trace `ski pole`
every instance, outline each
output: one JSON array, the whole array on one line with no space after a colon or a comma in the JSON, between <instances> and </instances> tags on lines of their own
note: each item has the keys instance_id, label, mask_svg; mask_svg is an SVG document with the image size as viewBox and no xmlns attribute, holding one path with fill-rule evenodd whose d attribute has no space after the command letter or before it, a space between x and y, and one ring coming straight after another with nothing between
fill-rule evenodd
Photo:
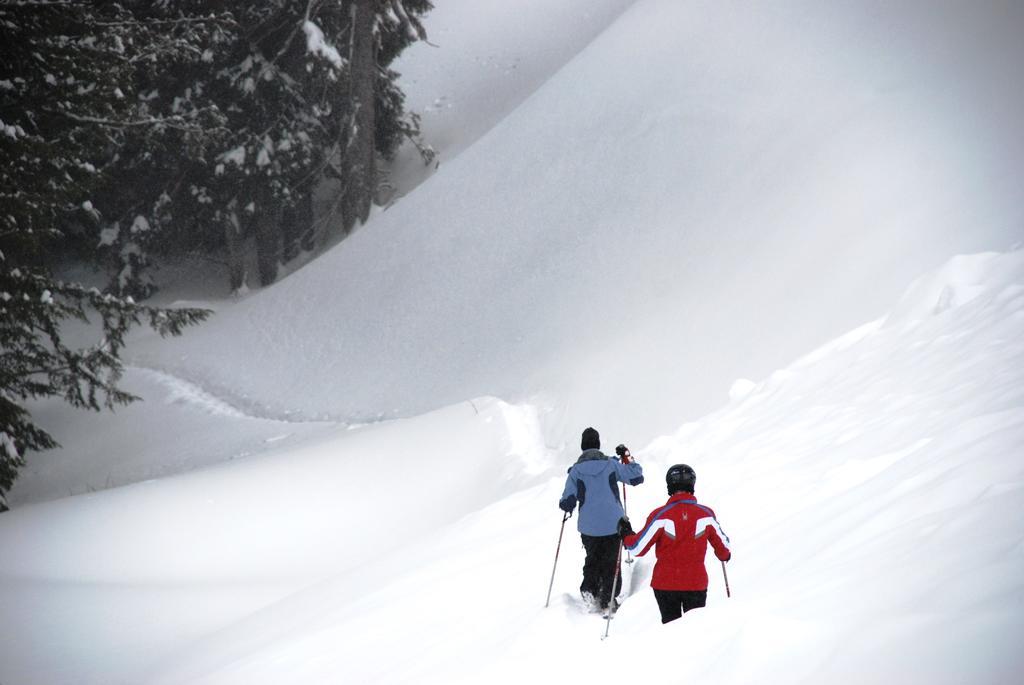
<instances>
[{"instance_id":1,"label":"ski pole","mask_svg":"<svg viewBox=\"0 0 1024 685\"><path fill-rule=\"evenodd\" d=\"M618 456L620 463L626 464L630 463L631 455L629 449L623 444L616 447L616 453ZM628 519L627 504L627 498L626 494L627 490L625 481L622 485L622 494L623 516ZM627 564L632 564L633 562L631 552L627 549Z\"/></svg>"},{"instance_id":2,"label":"ski pole","mask_svg":"<svg viewBox=\"0 0 1024 685\"><path fill-rule=\"evenodd\" d=\"M727 575L725 561L721 561L726 590L727 592L727 598L731 598L731 595L729 583Z\"/></svg>"},{"instance_id":3,"label":"ski pole","mask_svg":"<svg viewBox=\"0 0 1024 685\"><path fill-rule=\"evenodd\" d=\"M625 483L624 482L622 488L623 505L624 517L628 519L626 493L627 492ZM632 564L634 560L632 559L631 552L627 549L627 557L626 564Z\"/></svg>"},{"instance_id":4,"label":"ski pole","mask_svg":"<svg viewBox=\"0 0 1024 685\"><path fill-rule=\"evenodd\" d=\"M566 512L563 517L553 566L549 588L545 605L545 609L549 606L551 591L552 593L553 583L555 575L555 571L560 550L561 543L564 532L564 528L566 521L571 517L571 512Z\"/></svg>"},{"instance_id":5,"label":"ski pole","mask_svg":"<svg viewBox=\"0 0 1024 685\"><path fill-rule=\"evenodd\" d=\"M609 635L612 616L617 608L617 598L616 587L619 583L620 575L620 569L623 544L620 538L616 562L615 574L611 590L612 596L609 605L608 611L606 615L606 629L604 634L602 640L606 639Z\"/></svg>"}]
</instances>

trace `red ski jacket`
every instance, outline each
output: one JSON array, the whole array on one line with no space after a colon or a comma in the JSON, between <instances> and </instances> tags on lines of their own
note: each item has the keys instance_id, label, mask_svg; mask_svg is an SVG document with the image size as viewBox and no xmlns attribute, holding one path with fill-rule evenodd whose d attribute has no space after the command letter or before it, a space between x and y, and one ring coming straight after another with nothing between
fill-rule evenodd
<instances>
[{"instance_id":1,"label":"red ski jacket","mask_svg":"<svg viewBox=\"0 0 1024 685\"><path fill-rule=\"evenodd\" d=\"M639 556L646 554L651 547L655 546L657 559L651 583L652 588L661 590L688 591L707 590L708 578L704 562L708 542L710 542L718 559L728 561L731 557L728 538L722 530L712 510L698 503L692 493L680 492L671 496L665 506L655 510L650 514L643 529L637 533L624 537L625 548Z\"/></svg>"}]
</instances>

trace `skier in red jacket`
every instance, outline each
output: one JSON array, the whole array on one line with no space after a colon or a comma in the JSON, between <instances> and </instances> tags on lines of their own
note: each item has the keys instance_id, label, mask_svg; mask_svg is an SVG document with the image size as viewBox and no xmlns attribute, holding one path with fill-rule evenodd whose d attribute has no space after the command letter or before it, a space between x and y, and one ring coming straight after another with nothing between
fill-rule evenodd
<instances>
[{"instance_id":1,"label":"skier in red jacket","mask_svg":"<svg viewBox=\"0 0 1024 685\"><path fill-rule=\"evenodd\" d=\"M708 578L704 563L707 545L710 541L718 560L727 561L731 558L729 539L722 530L712 510L697 503L693 494L696 477L694 470L686 464L676 464L667 471L666 480L669 497L667 503L650 514L644 527L639 533L634 533L628 519L620 520L619 529L625 548L638 556L644 556L653 545L656 549L657 560L651 583L664 623L680 618L683 612L706 605Z\"/></svg>"}]
</instances>

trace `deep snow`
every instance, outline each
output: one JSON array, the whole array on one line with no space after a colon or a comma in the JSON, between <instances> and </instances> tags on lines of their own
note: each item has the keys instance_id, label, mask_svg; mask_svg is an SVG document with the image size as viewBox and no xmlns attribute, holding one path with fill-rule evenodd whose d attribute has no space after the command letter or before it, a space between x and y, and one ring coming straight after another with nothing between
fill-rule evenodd
<instances>
[{"instance_id":1,"label":"deep snow","mask_svg":"<svg viewBox=\"0 0 1024 685\"><path fill-rule=\"evenodd\" d=\"M254 293L169 348L156 338L133 348L139 362L248 397L270 411L294 410L306 418L364 421L413 415L472 397L490 395L547 407L545 435L556 448L582 423L596 423L644 442L723 404L735 376L763 377L792 358L884 312L911 279L960 253L1008 249L1024 238L1024 208L1019 201L1024 109L1013 64L1024 63L1022 5L1012 4L915 3L707 3L643 0L633 5L467 149L443 161L439 171L341 245L269 289ZM524 83L516 72L479 78L480 66L465 59L467 77L450 77L445 49L422 46L401 66L419 102L449 94L463 105L437 112L430 129L448 132L478 105L490 114L496 94ZM486 24L482 9L473 21L503 49L544 55L549 33L515 31L518 22ZM452 52L467 28L448 29L434 27ZM567 11L557 14L569 35L592 34L589 24L577 31ZM587 3L576 0L562 3L580 13Z\"/></svg>"},{"instance_id":2,"label":"deep snow","mask_svg":"<svg viewBox=\"0 0 1024 685\"><path fill-rule=\"evenodd\" d=\"M650 480L629 492L629 509L637 519L664 500L660 479L668 465L685 460L698 470L698 498L714 507L733 542L732 599L726 600L713 557L709 607L663 628L648 588L651 560L639 558L629 571L628 596L612 627L611 643L599 640L605 626L574 600L582 558L575 532L567 529L550 609L542 608L560 520L556 506L566 463L544 448L536 412L494 400L474 399L421 417L333 432L268 454L180 476L16 509L0 518L0 604L18 629L0 639L0 682L157 683L520 682L525 678L665 681L682 676L678 660L657 655L685 653L685 677L721 682L1015 682L1024 671L1016 641L1024 626L1024 462L1024 251L959 257L909 289L887 317L858 328L755 384L721 410L635 451Z\"/></svg>"},{"instance_id":3,"label":"deep snow","mask_svg":"<svg viewBox=\"0 0 1024 685\"><path fill-rule=\"evenodd\" d=\"M498 0L451 1L427 27L440 47L420 46L401 63L414 107L440 102L423 119L444 160L431 175L400 161L396 176L411 192L344 243L273 287L238 300L215 300L216 318L180 340L137 339L126 384L147 402L97 418L44 402L33 409L66 448L35 456L0 522L0 617L15 629L0 632L0 683L516 682L533 680L768 682L1017 682L1021 677L1024 475L1024 252L1006 250L1024 235L1021 204L1020 6L1013 3L801 3L563 2L547 17ZM550 609L542 609L561 515L555 505L582 426L600 428L606 446L627 441L647 469L649 483L628 493L634 519L662 502L666 466L683 460L698 469L698 497L715 508L736 549L728 601L712 558L709 608L663 628L646 584L652 559L631 566L630 595L603 643L603 624L576 607L581 548L567 529ZM164 297L197 297L196 283L170 284Z\"/></svg>"}]
</instances>

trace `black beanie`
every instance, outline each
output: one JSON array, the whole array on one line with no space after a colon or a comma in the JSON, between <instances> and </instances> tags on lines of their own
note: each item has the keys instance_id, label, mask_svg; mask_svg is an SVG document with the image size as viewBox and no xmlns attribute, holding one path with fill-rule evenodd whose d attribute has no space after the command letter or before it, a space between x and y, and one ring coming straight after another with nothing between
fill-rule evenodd
<instances>
[{"instance_id":1,"label":"black beanie","mask_svg":"<svg viewBox=\"0 0 1024 685\"><path fill-rule=\"evenodd\" d=\"M581 450L596 449L600 449L600 437L598 431L591 427L586 428L582 433L581 446Z\"/></svg>"}]
</instances>

